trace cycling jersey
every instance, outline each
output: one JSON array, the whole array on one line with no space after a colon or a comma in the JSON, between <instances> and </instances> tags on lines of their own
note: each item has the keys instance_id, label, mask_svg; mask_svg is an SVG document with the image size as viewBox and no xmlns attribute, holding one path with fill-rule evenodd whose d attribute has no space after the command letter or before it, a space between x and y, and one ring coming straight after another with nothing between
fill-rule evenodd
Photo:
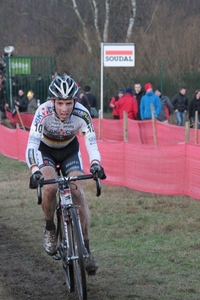
<instances>
[{"instance_id":1,"label":"cycling jersey","mask_svg":"<svg viewBox=\"0 0 200 300\"><path fill-rule=\"evenodd\" d=\"M100 162L101 158L96 141L96 137L90 115L86 108L77 101L75 105L71 115L67 120L61 121L58 117L55 111L54 105L52 101L47 101L39 106L36 112L31 126L30 131L26 152L26 160L28 165L31 169L33 173L38 170L37 152L41 142L50 147L51 148L58 149L65 148L66 152L66 146L72 142L76 135L79 130L81 130L84 136L85 144L89 156L90 164L93 160L97 160Z\"/></svg>"}]
</instances>

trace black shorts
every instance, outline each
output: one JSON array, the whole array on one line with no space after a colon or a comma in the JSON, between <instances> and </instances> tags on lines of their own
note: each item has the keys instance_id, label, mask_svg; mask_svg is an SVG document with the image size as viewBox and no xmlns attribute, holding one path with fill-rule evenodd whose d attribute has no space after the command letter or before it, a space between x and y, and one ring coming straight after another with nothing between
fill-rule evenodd
<instances>
[{"instance_id":1,"label":"black shorts","mask_svg":"<svg viewBox=\"0 0 200 300\"><path fill-rule=\"evenodd\" d=\"M60 149L56 149L48 146L42 142L40 144L39 149L37 153L38 163L40 169L46 166L50 166L56 169L56 165L60 165L63 175L66 176L72 171L79 171L83 172L83 168L82 161L79 149L79 145L77 137L75 137L67 146Z\"/></svg>"}]
</instances>

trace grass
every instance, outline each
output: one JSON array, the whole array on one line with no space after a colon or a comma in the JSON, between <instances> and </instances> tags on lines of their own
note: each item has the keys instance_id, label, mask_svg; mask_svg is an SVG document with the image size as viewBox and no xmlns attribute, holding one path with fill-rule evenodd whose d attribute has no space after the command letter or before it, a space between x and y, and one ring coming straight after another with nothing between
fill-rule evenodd
<instances>
[{"instance_id":1,"label":"grass","mask_svg":"<svg viewBox=\"0 0 200 300\"><path fill-rule=\"evenodd\" d=\"M89 300L112 299L119 300L126 299L145 300L149 299L170 300L187 300L200 299L200 240L199 236L200 228L200 202L191 198L183 196L165 196L149 194L122 187L115 187L104 184L100 199L95 197L95 185L91 182L85 182L85 190L92 216L91 223L91 249L99 264L98 276L92 278L88 278ZM25 238L21 235L20 242L25 248L28 240L38 252L38 257L46 258L41 243L44 222L41 210L36 204L36 192L27 189L30 172L25 164L5 157L0 156L0 218L2 222L14 230L29 232L29 236ZM1 300L1 291L5 298L5 290L0 290L0 298ZM54 263L49 263L48 269ZM36 297L30 299L40 299Z\"/></svg>"}]
</instances>

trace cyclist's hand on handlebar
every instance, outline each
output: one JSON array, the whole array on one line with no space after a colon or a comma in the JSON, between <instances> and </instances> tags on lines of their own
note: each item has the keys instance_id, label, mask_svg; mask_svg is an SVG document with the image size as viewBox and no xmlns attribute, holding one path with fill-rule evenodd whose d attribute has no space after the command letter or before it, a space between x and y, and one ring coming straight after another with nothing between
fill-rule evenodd
<instances>
[{"instance_id":1,"label":"cyclist's hand on handlebar","mask_svg":"<svg viewBox=\"0 0 200 300\"><path fill-rule=\"evenodd\" d=\"M30 178L29 188L32 189L36 189L38 187L38 183L40 183L41 188L43 185L44 178L41 172L40 171L36 171Z\"/></svg>"},{"instance_id":2,"label":"cyclist's hand on handlebar","mask_svg":"<svg viewBox=\"0 0 200 300\"><path fill-rule=\"evenodd\" d=\"M104 169L101 165L97 163L93 163L90 168L90 172L93 174L97 174L98 178L102 179L106 179L106 175L104 171Z\"/></svg>"}]
</instances>

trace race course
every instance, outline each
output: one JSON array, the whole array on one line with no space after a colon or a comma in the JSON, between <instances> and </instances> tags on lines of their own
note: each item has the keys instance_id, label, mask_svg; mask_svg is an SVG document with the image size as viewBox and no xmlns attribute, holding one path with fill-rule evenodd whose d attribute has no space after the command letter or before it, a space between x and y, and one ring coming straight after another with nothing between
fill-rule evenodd
<instances>
[{"instance_id":1,"label":"race course","mask_svg":"<svg viewBox=\"0 0 200 300\"><path fill-rule=\"evenodd\" d=\"M184 300L199 300L200 290L200 240L199 236L200 228L199 216L200 212L200 201L184 196L161 196L139 192L123 187L114 187L103 184L102 197L95 198L95 183L91 182L85 182L85 190L92 216L91 227L91 236L90 240L92 252L99 264L99 269L96 276L87 278L88 282L88 300ZM43 251L43 239L44 219L41 207L37 205L36 191L28 188L30 172L25 164L19 161L0 156L0 267L0 300L67 300L73 300L78 299L77 294L68 294L64 281L64 275L60 262L55 261Z\"/></svg>"}]
</instances>

